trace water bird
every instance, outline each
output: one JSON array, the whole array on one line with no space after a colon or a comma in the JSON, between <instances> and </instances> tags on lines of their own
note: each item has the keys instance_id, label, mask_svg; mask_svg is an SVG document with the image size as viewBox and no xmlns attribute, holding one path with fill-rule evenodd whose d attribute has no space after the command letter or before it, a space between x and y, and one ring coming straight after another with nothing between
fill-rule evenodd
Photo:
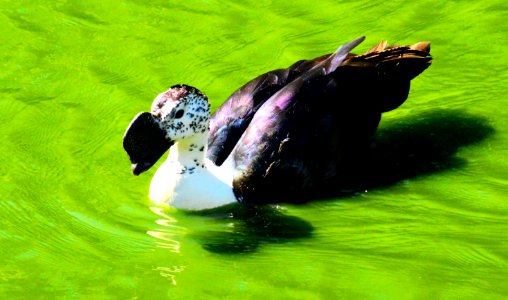
<instances>
[{"instance_id":1,"label":"water bird","mask_svg":"<svg viewBox=\"0 0 508 300\"><path fill-rule=\"evenodd\" d=\"M308 60L301 60L284 69L277 69L258 76L237 90L211 115L208 97L197 88L182 84L175 85L156 97L149 112L141 112L133 118L124 135L123 146L131 161L133 174L138 175L153 166L169 148L168 158L157 170L150 184L149 198L156 203L165 203L180 209L199 210L214 208L237 202L256 205L272 203L308 201L340 186L340 180L347 177L347 169L369 144L380 122L381 114L399 107L407 99L411 81L431 64L430 42L421 42L408 46L388 46L387 41L382 41L364 54L356 55L349 52L363 41L363 37L342 45L336 52Z\"/></svg>"}]
</instances>

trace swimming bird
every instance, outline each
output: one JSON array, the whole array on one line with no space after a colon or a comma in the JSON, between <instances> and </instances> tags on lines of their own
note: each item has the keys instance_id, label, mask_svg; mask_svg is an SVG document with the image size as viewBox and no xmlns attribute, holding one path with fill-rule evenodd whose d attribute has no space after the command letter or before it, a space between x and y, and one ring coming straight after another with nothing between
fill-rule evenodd
<instances>
[{"instance_id":1,"label":"swimming bird","mask_svg":"<svg viewBox=\"0 0 508 300\"><path fill-rule=\"evenodd\" d=\"M168 158L157 170L151 182L149 196L154 203L165 203L176 208L194 210L208 209L236 202L255 204L305 201L340 187L340 181L348 176L346 167L367 147L379 124L382 113L395 109L407 99L411 80L422 72L431 64L430 43L422 42L409 46L388 46L385 40L362 55L350 54L351 50L363 41L363 36L343 45L336 52L308 60L301 60L287 68L270 71L255 78L237 90L210 117L210 104L206 95L196 88L183 84L175 85L155 98L150 111L139 113L129 125L124 136L123 145L131 161L133 174L137 175L149 169L169 149Z\"/></svg>"}]
</instances>

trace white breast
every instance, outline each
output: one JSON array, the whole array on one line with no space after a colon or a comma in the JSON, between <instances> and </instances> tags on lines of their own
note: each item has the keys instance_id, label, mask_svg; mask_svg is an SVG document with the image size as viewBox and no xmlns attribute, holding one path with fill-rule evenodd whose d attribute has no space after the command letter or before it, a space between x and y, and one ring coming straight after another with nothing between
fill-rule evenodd
<instances>
[{"instance_id":1,"label":"white breast","mask_svg":"<svg viewBox=\"0 0 508 300\"><path fill-rule=\"evenodd\" d=\"M211 162L207 161L207 167L209 166L212 170L205 168L198 168L192 174L187 172L181 173L183 166L176 162L167 160L159 168L153 178L150 187L150 192L149 196L152 201L159 204L164 203L180 209L199 210L217 207L236 202L231 185L231 177L225 172L215 166Z\"/></svg>"}]
</instances>

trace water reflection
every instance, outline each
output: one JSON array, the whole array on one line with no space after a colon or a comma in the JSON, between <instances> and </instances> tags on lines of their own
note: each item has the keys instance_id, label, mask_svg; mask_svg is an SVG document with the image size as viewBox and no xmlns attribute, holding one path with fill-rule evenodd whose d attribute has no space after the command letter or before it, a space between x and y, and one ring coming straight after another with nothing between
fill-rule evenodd
<instances>
[{"instance_id":1,"label":"water reflection","mask_svg":"<svg viewBox=\"0 0 508 300\"><path fill-rule=\"evenodd\" d=\"M160 275L163 277L168 279L171 283L171 284L176 285L177 283L176 278L176 274L177 274L184 271L185 270L185 266L173 266L169 267L158 267L154 268L155 271L159 271Z\"/></svg>"},{"instance_id":2,"label":"water reflection","mask_svg":"<svg viewBox=\"0 0 508 300\"><path fill-rule=\"evenodd\" d=\"M147 231L147 234L156 238L157 240L156 244L158 248L163 248L175 253L180 253L181 246L179 241L175 239L175 236L182 235L186 230L185 228L177 225L176 226L177 220L165 213L163 209L158 207L151 207L152 212L163 218L156 220L157 224L164 227L156 230Z\"/></svg>"},{"instance_id":3,"label":"water reflection","mask_svg":"<svg viewBox=\"0 0 508 300\"><path fill-rule=\"evenodd\" d=\"M212 219L217 226L212 226L222 230L213 230L191 234L202 244L204 249L216 253L249 253L257 250L260 245L270 243L283 243L294 239L310 237L313 230L312 225L303 219L293 216L286 215L281 207L277 206L250 206L235 204L224 207L195 213L192 214L203 216Z\"/></svg>"},{"instance_id":4,"label":"water reflection","mask_svg":"<svg viewBox=\"0 0 508 300\"><path fill-rule=\"evenodd\" d=\"M177 220L165 212L164 208L158 207L151 207L152 212L162 218L158 219L154 222L162 227L155 230L150 230L146 233L156 239L156 247L175 253L181 254L181 243L177 239L177 237L181 237L186 232L186 228L176 225ZM158 266L153 268L153 270L158 272L162 277L168 279L172 285L177 285L176 276L177 274L182 272L186 269L184 265L172 265L170 266Z\"/></svg>"},{"instance_id":5,"label":"water reflection","mask_svg":"<svg viewBox=\"0 0 508 300\"><path fill-rule=\"evenodd\" d=\"M485 118L458 110L433 110L433 111L389 121L381 124L376 134L376 141L368 151L360 156L350 160L350 165L345 168L344 172L345 176L340 180L341 184L338 190L329 191L322 198L336 197L391 185L406 179L452 169L462 168L467 165L467 160L455 156L461 147L474 144L482 141L494 133L494 129Z\"/></svg>"}]
</instances>

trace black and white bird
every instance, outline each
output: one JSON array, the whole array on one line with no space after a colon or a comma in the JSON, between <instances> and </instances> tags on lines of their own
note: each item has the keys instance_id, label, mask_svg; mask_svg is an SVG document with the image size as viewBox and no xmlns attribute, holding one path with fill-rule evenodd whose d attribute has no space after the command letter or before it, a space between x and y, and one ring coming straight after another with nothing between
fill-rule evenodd
<instances>
[{"instance_id":1,"label":"black and white bird","mask_svg":"<svg viewBox=\"0 0 508 300\"><path fill-rule=\"evenodd\" d=\"M389 46L383 41L361 56L349 52L364 40L363 36L340 47L336 52L308 60L301 60L287 68L271 71L255 78L237 90L210 117L210 106L207 96L195 88L187 85L175 85L155 98L150 112L142 112L135 117L125 133L123 144L132 164L132 171L136 175L147 170L169 149L169 156L156 172L151 183L149 196L155 203L165 203L177 208L195 210L208 209L236 202L260 204L308 200L340 185L340 179L347 177L345 165L368 144L379 124L382 113L395 109L407 99L411 80L431 65L430 43L422 42L409 46Z\"/></svg>"}]
</instances>

